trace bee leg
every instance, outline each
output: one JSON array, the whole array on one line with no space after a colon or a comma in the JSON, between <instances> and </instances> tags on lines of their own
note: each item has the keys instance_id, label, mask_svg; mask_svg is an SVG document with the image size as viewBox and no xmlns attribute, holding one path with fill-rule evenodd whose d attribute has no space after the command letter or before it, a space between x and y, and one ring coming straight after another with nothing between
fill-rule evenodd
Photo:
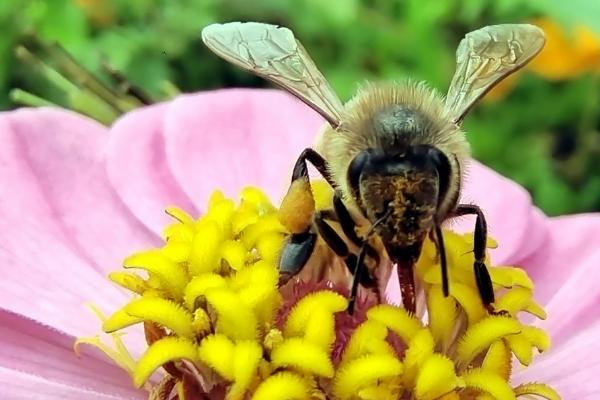
<instances>
[{"instance_id":1,"label":"bee leg","mask_svg":"<svg viewBox=\"0 0 600 400\"><path fill-rule=\"evenodd\" d=\"M308 162L313 165L317 170L330 185L335 188L336 185L328 169L328 163L318 152L311 148L307 148L303 150L295 164L292 175L292 183L297 179L303 178L308 179L307 161Z\"/></svg>"},{"instance_id":2,"label":"bee leg","mask_svg":"<svg viewBox=\"0 0 600 400\"><path fill-rule=\"evenodd\" d=\"M363 245L358 257L349 250L347 244L331 226L325 220L323 214L319 213L315 219L315 224L320 235L337 256L343 259L347 267L353 275L353 280L351 292L349 300L349 313L352 314L359 283L367 288L377 287L377 281L368 274L363 273L365 267L364 260L366 253L366 247L369 245Z\"/></svg>"},{"instance_id":3,"label":"bee leg","mask_svg":"<svg viewBox=\"0 0 600 400\"><path fill-rule=\"evenodd\" d=\"M474 265L475 277L478 289L483 303L490 313L496 314L492 304L495 300L495 297L491 278L485 264L485 255L487 239L487 224L482 211L477 205L462 204L457 207L454 216L472 215L476 215L476 220L474 236L474 246L473 250L475 260Z\"/></svg>"},{"instance_id":4,"label":"bee leg","mask_svg":"<svg viewBox=\"0 0 600 400\"><path fill-rule=\"evenodd\" d=\"M352 217L350 213L342 201L340 193L336 192L333 198L333 202L334 210L342 229L344 233L355 245L360 246L362 245L363 241L358 235L355 230L356 224Z\"/></svg>"},{"instance_id":5,"label":"bee leg","mask_svg":"<svg viewBox=\"0 0 600 400\"><path fill-rule=\"evenodd\" d=\"M341 199L341 195L336 191L333 198L333 204L337 222L339 222L345 236L357 246L362 247L366 242L358 236L355 229L357 225L353 218ZM367 243L366 245L366 255L373 259L375 264L379 264L379 255L375 249Z\"/></svg>"},{"instance_id":6,"label":"bee leg","mask_svg":"<svg viewBox=\"0 0 600 400\"><path fill-rule=\"evenodd\" d=\"M316 243L317 235L310 232L304 232L306 233L293 234L288 242L283 248L279 264L279 270L280 274L279 279L279 285L281 286L288 282L291 278L300 272L300 271L308 261L314 249Z\"/></svg>"},{"instance_id":7,"label":"bee leg","mask_svg":"<svg viewBox=\"0 0 600 400\"><path fill-rule=\"evenodd\" d=\"M442 287L444 296L447 297L449 294L449 281L448 274L447 261L442 231L440 226L436 225L434 229L434 233L437 250L440 261L442 280Z\"/></svg>"},{"instance_id":8,"label":"bee leg","mask_svg":"<svg viewBox=\"0 0 600 400\"><path fill-rule=\"evenodd\" d=\"M280 281L287 282L291 277L299 272L312 254L316 240L316 236L311 236L310 230L313 217L318 231L328 245L339 257L343 258L346 265L354 277L350 301L352 314L358 283L366 287L376 287L376 281L368 274L363 274L365 254L358 257L350 252L345 242L331 226L326 222L324 218L339 221L343 231L348 238L378 260L378 256L375 250L358 237L354 229L356 225L349 212L343 204L341 197L337 191L334 197L334 210L328 210L315 214L314 198L310 186L307 162L311 163L329 184L335 189L336 185L328 170L327 161L313 149L307 147L300 155L293 169L291 186L281 205L279 214L282 222L293 235L283 251L280 263L281 276Z\"/></svg>"},{"instance_id":9,"label":"bee leg","mask_svg":"<svg viewBox=\"0 0 600 400\"><path fill-rule=\"evenodd\" d=\"M350 252L346 243L339 235L330 224L326 222L321 213L317 213L317 215L315 218L315 224L320 235L331 249L338 256L345 259L349 256Z\"/></svg>"},{"instance_id":10,"label":"bee leg","mask_svg":"<svg viewBox=\"0 0 600 400\"><path fill-rule=\"evenodd\" d=\"M314 249L317 235L311 232L312 223L315 212L315 203L308 174L307 161L311 162L315 167L327 180L331 181L327 168L326 161L314 150L307 148L301 154L295 164L292 175L292 181L287 193L282 202L278 213L279 219L292 235L283 249L279 264L280 276L280 285L284 284L300 271L308 261Z\"/></svg>"},{"instance_id":11,"label":"bee leg","mask_svg":"<svg viewBox=\"0 0 600 400\"><path fill-rule=\"evenodd\" d=\"M349 301L348 310L350 315L353 315L358 289L358 284L361 283L364 287L371 288L377 288L378 286L377 280L368 274L363 274L366 267L364 261L367 251L368 244L365 243L361 248L358 257L355 257L352 253L348 260L352 262L355 266L353 272L353 279ZM380 293L376 289L377 302L381 303ZM350 269L350 266L347 262L347 265Z\"/></svg>"}]
</instances>

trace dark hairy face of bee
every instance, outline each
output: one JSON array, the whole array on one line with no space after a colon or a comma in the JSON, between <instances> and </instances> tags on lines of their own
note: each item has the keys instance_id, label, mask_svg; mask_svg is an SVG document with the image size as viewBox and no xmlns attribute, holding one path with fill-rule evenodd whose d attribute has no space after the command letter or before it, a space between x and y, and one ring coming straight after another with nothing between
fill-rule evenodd
<instances>
[{"instance_id":1,"label":"dark hairy face of bee","mask_svg":"<svg viewBox=\"0 0 600 400\"><path fill-rule=\"evenodd\" d=\"M348 178L354 195L365 216L376 226L375 231L382 239L389 256L396 262L410 264L414 263L420 254L422 244L427 234L443 216L438 208L446 193L451 174L450 165L446 156L434 146L426 144L415 144L410 141L418 136L418 131L425 122L418 111L396 108L382 113L377 124L381 141L385 145L380 148L363 150L354 159L349 167Z\"/></svg>"}]
</instances>

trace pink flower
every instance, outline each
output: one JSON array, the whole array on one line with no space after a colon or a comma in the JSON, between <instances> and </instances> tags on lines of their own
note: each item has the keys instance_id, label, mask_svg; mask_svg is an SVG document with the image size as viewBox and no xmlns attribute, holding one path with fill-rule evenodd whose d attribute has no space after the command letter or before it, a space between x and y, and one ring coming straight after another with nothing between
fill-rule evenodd
<instances>
[{"instance_id":1,"label":"pink flower","mask_svg":"<svg viewBox=\"0 0 600 400\"><path fill-rule=\"evenodd\" d=\"M0 381L4 399L42 398L47 399L118 399L145 398L145 392L134 389L128 376L101 354L88 349L78 359L71 348L76 337L93 335L98 331L99 321L82 306L90 301L106 312L117 310L129 297L104 278L108 272L118 268L126 254L159 244L159 236L168 219L162 211L170 203L197 215L213 189L221 188L227 196L235 196L241 187L251 184L262 188L274 199L280 199L286 189L294 160L302 149L312 144L322 120L306 106L279 91L249 90L230 90L183 96L171 102L143 108L127 114L109 129L73 113L54 109L25 109L0 114ZM487 215L490 233L501 245L492 252L496 264L520 265L527 269L536 285L536 299L545 306L550 318L542 324L553 338L553 348L516 380L543 381L558 390L565 399L596 399L600 393L600 382L595 378L600 372L600 292L597 281L600 252L600 216L592 214L549 219L533 206L525 189L473 161L462 198L480 205ZM126 338L134 347L143 345L140 331L132 331ZM474 222L467 218L456 224L457 230L472 231ZM389 289L391 294L398 293L392 278Z\"/></svg>"}]
</instances>

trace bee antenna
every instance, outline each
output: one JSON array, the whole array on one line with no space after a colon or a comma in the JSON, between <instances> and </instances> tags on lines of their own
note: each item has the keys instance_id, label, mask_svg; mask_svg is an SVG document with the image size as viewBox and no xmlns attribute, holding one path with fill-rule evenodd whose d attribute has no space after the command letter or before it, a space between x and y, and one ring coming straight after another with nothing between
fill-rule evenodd
<instances>
[{"instance_id":1,"label":"bee antenna","mask_svg":"<svg viewBox=\"0 0 600 400\"><path fill-rule=\"evenodd\" d=\"M367 233L365 240L363 242L363 248L365 243L369 240L373 233L376 227L389 217L392 211L392 207L387 207L387 208L384 214L375 221L372 225Z\"/></svg>"},{"instance_id":2,"label":"bee antenna","mask_svg":"<svg viewBox=\"0 0 600 400\"><path fill-rule=\"evenodd\" d=\"M441 272L442 278L442 285L443 293L445 297L449 296L449 281L448 274L447 261L442 231L440 226L436 225L434 230L435 234L435 242L440 259Z\"/></svg>"},{"instance_id":3,"label":"bee antenna","mask_svg":"<svg viewBox=\"0 0 600 400\"><path fill-rule=\"evenodd\" d=\"M376 227L390 216L392 209L388 208L384 214L373 223L362 242L359 252L354 270L353 279L349 301L348 310L350 315L353 315L358 289L358 285L361 280L362 274L365 268L364 261L368 247L368 241L374 232Z\"/></svg>"}]
</instances>

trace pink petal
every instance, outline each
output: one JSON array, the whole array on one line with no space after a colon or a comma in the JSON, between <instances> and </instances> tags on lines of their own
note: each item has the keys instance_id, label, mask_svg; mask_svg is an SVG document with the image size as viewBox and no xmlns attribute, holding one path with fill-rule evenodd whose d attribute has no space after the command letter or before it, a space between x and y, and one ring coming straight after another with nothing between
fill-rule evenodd
<instances>
[{"instance_id":1,"label":"pink petal","mask_svg":"<svg viewBox=\"0 0 600 400\"><path fill-rule=\"evenodd\" d=\"M600 381L598 377L600 369L600 322L595 323L587 329L578 333L574 329L568 341L553 348L547 353L534 359L534 363L526 371L515 371L515 384L534 381L548 384L558 391L564 400L597 400L600 396Z\"/></svg>"},{"instance_id":2,"label":"pink petal","mask_svg":"<svg viewBox=\"0 0 600 400\"><path fill-rule=\"evenodd\" d=\"M549 219L547 223L549 235L543 247L537 252L524 261L528 266L528 271L536 285L536 297L543 303L547 303L574 272L594 257L600 247L600 214L580 214L582 215L567 216Z\"/></svg>"},{"instance_id":3,"label":"pink petal","mask_svg":"<svg viewBox=\"0 0 600 400\"><path fill-rule=\"evenodd\" d=\"M551 234L543 248L526 262L529 267L528 271L536 286L535 297L540 303L545 304L549 319L542 325L552 333L553 340L557 343L567 339L572 332L581 330L590 324L595 323L600 317L600 287L598 283L600 276L598 265L600 258L600 215L589 214L551 219L548 223Z\"/></svg>"},{"instance_id":4,"label":"pink petal","mask_svg":"<svg viewBox=\"0 0 600 400\"><path fill-rule=\"evenodd\" d=\"M167 113L164 131L168 161L174 176L199 209L204 208L211 192L215 189L221 189L227 195L236 197L240 189L248 185L255 185L265 190L274 201L278 201L288 188L293 166L299 154L304 148L312 145L323 120L307 106L284 92L272 90L233 89L182 96L173 102Z\"/></svg>"},{"instance_id":5,"label":"pink petal","mask_svg":"<svg viewBox=\"0 0 600 400\"><path fill-rule=\"evenodd\" d=\"M74 338L63 334L30 320L4 311L0 311L0 372L0 383L3 399L20 399L33 398L56 399L124 399L145 398L143 391L134 389L130 378L127 374L98 354L91 354L78 358L73 351Z\"/></svg>"},{"instance_id":6,"label":"pink petal","mask_svg":"<svg viewBox=\"0 0 600 400\"><path fill-rule=\"evenodd\" d=\"M490 236L498 241L499 247L491 251L495 264L518 263L536 251L546 238L547 230L543 216L532 204L530 196L521 186L477 162L472 161L467 172L467 176L460 202L480 205L486 217ZM456 226L456 231L467 232L473 232L475 220L473 217L464 217Z\"/></svg>"},{"instance_id":7,"label":"pink petal","mask_svg":"<svg viewBox=\"0 0 600 400\"><path fill-rule=\"evenodd\" d=\"M112 400L144 398L143 396L129 394L123 395L107 390L106 392L87 389L45 379L39 376L23 373L23 372L0 367L0 384L3 388L3 400L10 400L40 399L47 400Z\"/></svg>"},{"instance_id":8,"label":"pink petal","mask_svg":"<svg viewBox=\"0 0 600 400\"><path fill-rule=\"evenodd\" d=\"M165 226L173 220L163 212L166 205L175 205L184 209L190 213L195 213L196 211L190 200L178 185L168 166L165 151L164 121L169 104L160 104L152 106L138 109L127 114L117 121L111 129L106 158L108 175L112 184L123 201L138 218L144 224L159 235Z\"/></svg>"},{"instance_id":9,"label":"pink petal","mask_svg":"<svg viewBox=\"0 0 600 400\"><path fill-rule=\"evenodd\" d=\"M103 181L98 156L105 133L97 124L70 113L51 109L23 110L0 115L0 216L0 307L36 320L74 336L96 332L99 325L97 320L81 306L87 301L95 302L105 310L114 310L125 302L127 297L108 282L104 270L118 268L121 259L134 248L149 243L151 236L130 216Z\"/></svg>"},{"instance_id":10,"label":"pink petal","mask_svg":"<svg viewBox=\"0 0 600 400\"><path fill-rule=\"evenodd\" d=\"M12 225L12 231L18 226L20 231L28 228L26 215L33 217L38 211L41 215L35 217L35 223L53 225L59 234L78 256L100 271L110 270L119 266L123 258L134 249L148 246L156 242L156 238L139 223L122 204L107 183L103 163L103 153L108 139L106 129L92 120L59 109L23 109L2 115L1 136L5 163L0 176L3 186L1 190L5 199L0 206L1 215L20 219L18 225ZM22 205L23 197L31 197L32 204Z\"/></svg>"},{"instance_id":11,"label":"pink petal","mask_svg":"<svg viewBox=\"0 0 600 400\"><path fill-rule=\"evenodd\" d=\"M118 309L129 297L109 283L107 279L71 252L65 244L49 236L47 231L32 230L28 232L15 231L8 235L0 235L4 248L8 247L12 249L10 254L3 249L0 255L0 309L5 309L32 319L73 336L88 335L98 331L100 323L92 314L84 308L84 303L89 302L95 303L108 312Z\"/></svg>"},{"instance_id":12,"label":"pink petal","mask_svg":"<svg viewBox=\"0 0 600 400\"><path fill-rule=\"evenodd\" d=\"M546 329L551 332L555 344L565 340L575 331L579 331L600 320L600 289L598 285L600 274L598 270L598 264L600 260L600 248L588 260L572 270L571 274L550 299L545 308L549 317L545 324Z\"/></svg>"}]
</instances>

